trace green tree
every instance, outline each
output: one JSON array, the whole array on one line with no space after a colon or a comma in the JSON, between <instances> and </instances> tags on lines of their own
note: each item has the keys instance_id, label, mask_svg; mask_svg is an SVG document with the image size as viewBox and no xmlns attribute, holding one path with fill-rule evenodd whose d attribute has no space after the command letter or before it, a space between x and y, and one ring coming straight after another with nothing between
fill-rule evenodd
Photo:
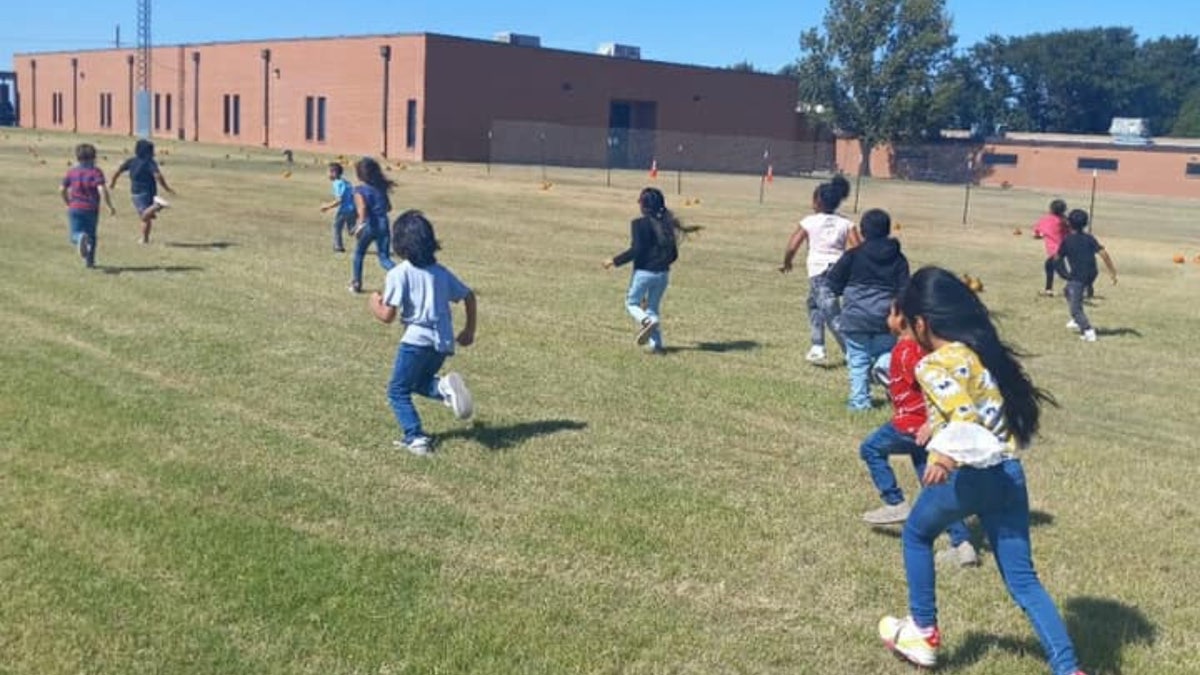
<instances>
[{"instance_id":1,"label":"green tree","mask_svg":"<svg viewBox=\"0 0 1200 675\"><path fill-rule=\"evenodd\" d=\"M1174 127L1183 106L1189 95L1200 89L1200 41L1193 35L1147 41L1139 48L1134 67L1138 85L1134 94L1134 111L1132 115L1149 119L1152 132L1157 135L1169 133Z\"/></svg>"},{"instance_id":2,"label":"green tree","mask_svg":"<svg viewBox=\"0 0 1200 675\"><path fill-rule=\"evenodd\" d=\"M934 76L949 59L955 40L950 31L951 22L943 0L830 0L821 27L811 29L800 35L801 54L797 69L802 104L823 105L832 111L835 127L841 132L858 137L863 159L860 171L868 174L870 150L879 143L935 136L942 123L934 114Z\"/></svg>"},{"instance_id":3,"label":"green tree","mask_svg":"<svg viewBox=\"0 0 1200 675\"><path fill-rule=\"evenodd\" d=\"M1189 137L1193 138L1200 137L1200 89L1197 89L1185 100L1181 107L1170 131L1171 135L1179 137Z\"/></svg>"},{"instance_id":4,"label":"green tree","mask_svg":"<svg viewBox=\"0 0 1200 675\"><path fill-rule=\"evenodd\" d=\"M753 63L747 60L743 60L741 61L727 66L727 69L739 72L755 73L760 72L754 65Z\"/></svg>"}]
</instances>

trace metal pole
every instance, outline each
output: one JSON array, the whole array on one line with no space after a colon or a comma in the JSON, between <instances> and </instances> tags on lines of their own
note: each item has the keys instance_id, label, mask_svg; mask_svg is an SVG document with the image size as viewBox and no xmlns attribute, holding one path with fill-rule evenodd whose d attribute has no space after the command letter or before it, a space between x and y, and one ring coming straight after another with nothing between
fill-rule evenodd
<instances>
[{"instance_id":1,"label":"metal pole","mask_svg":"<svg viewBox=\"0 0 1200 675\"><path fill-rule=\"evenodd\" d=\"M383 61L382 106L382 156L387 158L389 150L389 131L388 127L390 88L390 66L391 50L390 45L384 45L380 47L380 54Z\"/></svg>"},{"instance_id":2,"label":"metal pole","mask_svg":"<svg viewBox=\"0 0 1200 675\"><path fill-rule=\"evenodd\" d=\"M128 125L129 129L128 134L134 136L134 111L135 107L134 88L134 66L135 58L132 54L127 56L128 74L128 92L129 96L128 111Z\"/></svg>"},{"instance_id":3,"label":"metal pole","mask_svg":"<svg viewBox=\"0 0 1200 675\"><path fill-rule=\"evenodd\" d=\"M544 132L540 132L538 137L540 153L541 178L544 185L547 181L546 157L545 150L545 143L546 137Z\"/></svg>"},{"instance_id":4,"label":"metal pole","mask_svg":"<svg viewBox=\"0 0 1200 675\"><path fill-rule=\"evenodd\" d=\"M270 75L271 53L271 49L262 49L261 56L263 61L264 107L264 126L263 147L269 147L270 143Z\"/></svg>"},{"instance_id":5,"label":"metal pole","mask_svg":"<svg viewBox=\"0 0 1200 675\"><path fill-rule=\"evenodd\" d=\"M78 72L78 58L71 58L72 80L73 114L72 133L78 133L78 83L79 79Z\"/></svg>"},{"instance_id":6,"label":"metal pole","mask_svg":"<svg viewBox=\"0 0 1200 675\"><path fill-rule=\"evenodd\" d=\"M606 171L606 187L611 187L611 172L612 158L615 139L611 134L606 137L606 155L605 159Z\"/></svg>"},{"instance_id":7,"label":"metal pole","mask_svg":"<svg viewBox=\"0 0 1200 675\"><path fill-rule=\"evenodd\" d=\"M199 126L200 116L199 112L200 102L200 52L194 51L192 55L194 84L193 82L193 129L192 138L193 142L199 142Z\"/></svg>"},{"instance_id":8,"label":"metal pole","mask_svg":"<svg viewBox=\"0 0 1200 675\"><path fill-rule=\"evenodd\" d=\"M968 160L967 167L968 171L965 186L965 192L962 222L964 226L968 224L968 219L971 191L973 180L973 161Z\"/></svg>"},{"instance_id":9,"label":"metal pole","mask_svg":"<svg viewBox=\"0 0 1200 675\"><path fill-rule=\"evenodd\" d=\"M859 199L861 191L862 167L861 163L860 163L855 185L854 213L859 213Z\"/></svg>"},{"instance_id":10,"label":"metal pole","mask_svg":"<svg viewBox=\"0 0 1200 675\"><path fill-rule=\"evenodd\" d=\"M684 148L682 142L677 148L678 157L677 172L677 195L682 195L682 156Z\"/></svg>"},{"instance_id":11,"label":"metal pole","mask_svg":"<svg viewBox=\"0 0 1200 675\"><path fill-rule=\"evenodd\" d=\"M1092 175L1091 193L1089 211L1089 230L1094 230L1095 216L1095 200L1097 185L1098 171L1094 169Z\"/></svg>"},{"instance_id":12,"label":"metal pole","mask_svg":"<svg viewBox=\"0 0 1200 675\"><path fill-rule=\"evenodd\" d=\"M486 163L486 172L489 177L491 175L492 167L492 159L493 131L489 129L487 133L488 143L488 149Z\"/></svg>"}]
</instances>

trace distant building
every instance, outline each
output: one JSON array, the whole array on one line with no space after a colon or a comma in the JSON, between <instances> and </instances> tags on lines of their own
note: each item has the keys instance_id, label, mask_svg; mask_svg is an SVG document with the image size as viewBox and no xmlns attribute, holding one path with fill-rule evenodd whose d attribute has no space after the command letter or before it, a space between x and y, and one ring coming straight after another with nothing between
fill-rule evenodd
<instances>
[{"instance_id":1,"label":"distant building","mask_svg":"<svg viewBox=\"0 0 1200 675\"><path fill-rule=\"evenodd\" d=\"M787 77L641 60L639 48L626 45L603 45L604 55L543 48L538 37L504 32L491 41L432 34L382 35L155 46L152 61L152 135L191 141L387 156L399 160L488 160L493 126L502 121L538 122L601 129L612 139L629 133L664 131L771 139L786 142L813 140L796 108L797 84ZM21 125L32 128L130 135L134 133L134 51L127 48L86 51L18 54L15 60L22 104ZM603 136L594 150L597 161L636 167L661 149L614 142L606 148Z\"/></svg>"}]
</instances>

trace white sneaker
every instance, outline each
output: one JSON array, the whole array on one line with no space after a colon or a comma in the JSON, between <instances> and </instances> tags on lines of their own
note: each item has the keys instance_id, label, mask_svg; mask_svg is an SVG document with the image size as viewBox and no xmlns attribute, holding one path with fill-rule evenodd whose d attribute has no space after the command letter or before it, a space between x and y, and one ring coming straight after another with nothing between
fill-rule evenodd
<instances>
[{"instance_id":1,"label":"white sneaker","mask_svg":"<svg viewBox=\"0 0 1200 675\"><path fill-rule=\"evenodd\" d=\"M1098 337L1094 329L1085 330L1081 336L1081 341L1092 343L1097 342Z\"/></svg>"},{"instance_id":2,"label":"white sneaker","mask_svg":"<svg viewBox=\"0 0 1200 675\"><path fill-rule=\"evenodd\" d=\"M873 510L866 512L862 515L862 520L867 523L873 525L882 525L899 524L905 522L910 512L910 507L906 502L902 502L894 505L885 505Z\"/></svg>"},{"instance_id":3,"label":"white sneaker","mask_svg":"<svg viewBox=\"0 0 1200 675\"><path fill-rule=\"evenodd\" d=\"M461 375L455 372L451 372L439 379L437 390L443 397L443 401L447 407L452 409L456 418L460 420L469 419L473 414L473 398Z\"/></svg>"},{"instance_id":4,"label":"white sneaker","mask_svg":"<svg viewBox=\"0 0 1200 675\"><path fill-rule=\"evenodd\" d=\"M825 347L815 345L810 348L805 357L807 362L812 363L824 363L827 357Z\"/></svg>"},{"instance_id":5,"label":"white sneaker","mask_svg":"<svg viewBox=\"0 0 1200 675\"><path fill-rule=\"evenodd\" d=\"M968 541L964 541L958 545L942 551L935 556L936 562L955 564L961 567L975 567L980 565L980 561L976 550L972 544Z\"/></svg>"},{"instance_id":6,"label":"white sneaker","mask_svg":"<svg viewBox=\"0 0 1200 675\"><path fill-rule=\"evenodd\" d=\"M153 196L153 204L163 209L170 207L170 203L166 200L160 196Z\"/></svg>"},{"instance_id":7,"label":"white sneaker","mask_svg":"<svg viewBox=\"0 0 1200 675\"><path fill-rule=\"evenodd\" d=\"M398 449L404 449L416 456L429 456L433 454L432 439L427 436L417 436L407 443L401 440L393 441L393 446Z\"/></svg>"},{"instance_id":8,"label":"white sneaker","mask_svg":"<svg viewBox=\"0 0 1200 675\"><path fill-rule=\"evenodd\" d=\"M911 617L898 618L886 615L879 622L878 631L887 648L914 664L928 668L935 666L937 661L937 651L940 645L940 634L937 627L923 630L914 623Z\"/></svg>"},{"instance_id":9,"label":"white sneaker","mask_svg":"<svg viewBox=\"0 0 1200 675\"><path fill-rule=\"evenodd\" d=\"M1065 326L1068 330L1079 331L1080 327L1073 319L1067 322Z\"/></svg>"}]
</instances>

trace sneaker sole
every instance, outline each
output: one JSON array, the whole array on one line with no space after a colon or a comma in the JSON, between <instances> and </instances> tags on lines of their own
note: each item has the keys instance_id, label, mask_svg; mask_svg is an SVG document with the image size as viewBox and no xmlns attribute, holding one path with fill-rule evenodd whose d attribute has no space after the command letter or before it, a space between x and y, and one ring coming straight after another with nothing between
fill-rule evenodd
<instances>
[{"instance_id":1,"label":"sneaker sole","mask_svg":"<svg viewBox=\"0 0 1200 675\"><path fill-rule=\"evenodd\" d=\"M888 640L884 640L884 646L896 658L921 670L928 670L933 669L936 665L936 660L931 663L927 663L912 657L897 647L895 643Z\"/></svg>"},{"instance_id":2,"label":"sneaker sole","mask_svg":"<svg viewBox=\"0 0 1200 675\"><path fill-rule=\"evenodd\" d=\"M473 414L473 398L460 374L452 372L446 375L442 380L452 395L450 402L456 419L463 420L469 419Z\"/></svg>"},{"instance_id":3,"label":"sneaker sole","mask_svg":"<svg viewBox=\"0 0 1200 675\"><path fill-rule=\"evenodd\" d=\"M642 326L637 335L636 340L636 344L640 346L644 345L649 341L652 334L659 326L659 322L654 321Z\"/></svg>"}]
</instances>

